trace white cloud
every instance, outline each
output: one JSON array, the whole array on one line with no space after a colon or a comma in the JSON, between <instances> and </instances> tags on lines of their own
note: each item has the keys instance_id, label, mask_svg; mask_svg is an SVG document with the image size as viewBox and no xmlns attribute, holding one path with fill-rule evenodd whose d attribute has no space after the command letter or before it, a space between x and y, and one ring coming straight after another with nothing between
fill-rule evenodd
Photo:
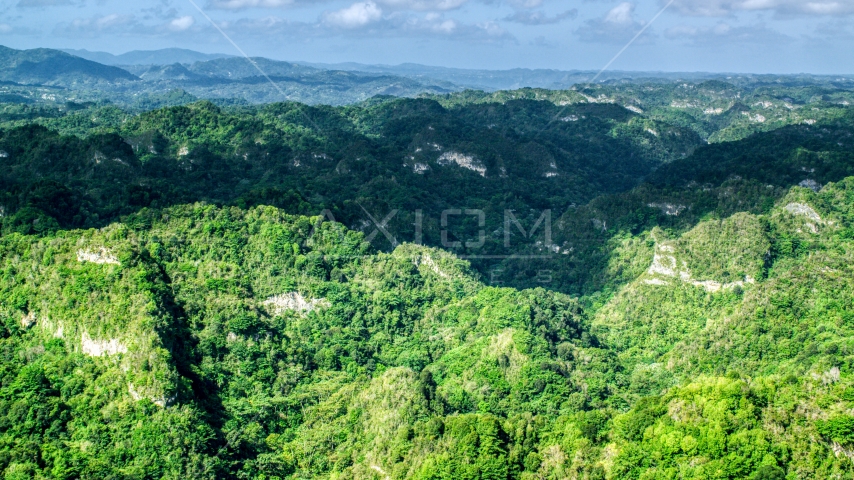
<instances>
[{"instance_id":1,"label":"white cloud","mask_svg":"<svg viewBox=\"0 0 854 480\"><path fill-rule=\"evenodd\" d=\"M95 37L104 34L115 34L124 35L134 33L139 33L142 27L137 18L133 15L109 14L109 15L89 17L90 18L78 18L66 23L62 23L56 26L54 33L59 36L72 37Z\"/></svg>"},{"instance_id":2,"label":"white cloud","mask_svg":"<svg viewBox=\"0 0 854 480\"><path fill-rule=\"evenodd\" d=\"M11 25L7 23L0 23L0 34L9 35L38 35L42 32L32 28L15 25Z\"/></svg>"},{"instance_id":3,"label":"white cloud","mask_svg":"<svg viewBox=\"0 0 854 480\"><path fill-rule=\"evenodd\" d=\"M740 11L767 11L786 16L813 15L844 15L854 13L854 0L676 0L674 7L680 12L686 15L697 16L728 16ZM664 0L660 0L662 4L667 2Z\"/></svg>"},{"instance_id":4,"label":"white cloud","mask_svg":"<svg viewBox=\"0 0 854 480\"><path fill-rule=\"evenodd\" d=\"M643 24L635 19L635 5L627 1L618 5L605 14L602 18L589 20L575 32L582 41L590 43L624 43L630 40L643 28ZM643 37L639 40L643 41Z\"/></svg>"},{"instance_id":5,"label":"white cloud","mask_svg":"<svg viewBox=\"0 0 854 480\"><path fill-rule=\"evenodd\" d=\"M79 28L93 28L99 30L105 30L120 26L128 25L135 22L135 17L132 15L111 14L104 16L87 19L79 19L72 21L72 26Z\"/></svg>"},{"instance_id":6,"label":"white cloud","mask_svg":"<svg viewBox=\"0 0 854 480\"><path fill-rule=\"evenodd\" d=\"M113 34L124 35L136 33L141 33L143 27L134 15L110 14L108 15L74 19L75 20L57 25L53 32L58 36L71 37L95 37L104 34Z\"/></svg>"},{"instance_id":7,"label":"white cloud","mask_svg":"<svg viewBox=\"0 0 854 480\"><path fill-rule=\"evenodd\" d=\"M391 10L432 11L446 11L460 8L471 0L374 0L373 3ZM280 8L299 4L324 3L331 0L209 0L208 7L214 9L220 9L237 10L251 8ZM532 8L540 5L543 0L508 0L512 5ZM21 0L34 2L41 1L71 1L69 0ZM492 0L481 0L488 3Z\"/></svg>"},{"instance_id":8,"label":"white cloud","mask_svg":"<svg viewBox=\"0 0 854 480\"><path fill-rule=\"evenodd\" d=\"M541 6L544 0L509 0L509 4L515 7L520 8L524 8L529 9L536 8Z\"/></svg>"},{"instance_id":9,"label":"white cloud","mask_svg":"<svg viewBox=\"0 0 854 480\"><path fill-rule=\"evenodd\" d=\"M415 18L411 18L404 24L406 29L410 31L423 31L443 35L451 35L458 31L460 26L454 19L446 19L440 15L436 14L427 14L423 20Z\"/></svg>"},{"instance_id":10,"label":"white cloud","mask_svg":"<svg viewBox=\"0 0 854 480\"><path fill-rule=\"evenodd\" d=\"M427 11L445 11L460 8L470 0L379 0L380 4L391 9L402 10Z\"/></svg>"},{"instance_id":11,"label":"white cloud","mask_svg":"<svg viewBox=\"0 0 854 480\"><path fill-rule=\"evenodd\" d=\"M829 40L847 42L851 42L854 37L854 22L849 18L838 18L818 24L814 33L806 38L813 44L812 48L821 49L827 48L825 45L815 45L815 41L823 42Z\"/></svg>"},{"instance_id":12,"label":"white cloud","mask_svg":"<svg viewBox=\"0 0 854 480\"><path fill-rule=\"evenodd\" d=\"M182 16L184 17L177 18L173 20L169 23L169 28L174 31L183 31L188 29L194 25L195 19L191 16Z\"/></svg>"},{"instance_id":13,"label":"white cloud","mask_svg":"<svg viewBox=\"0 0 854 480\"><path fill-rule=\"evenodd\" d=\"M22 8L48 7L57 6L73 5L76 3L71 0L21 0L17 3L17 7Z\"/></svg>"},{"instance_id":14,"label":"white cloud","mask_svg":"<svg viewBox=\"0 0 854 480\"><path fill-rule=\"evenodd\" d=\"M348 29L359 28L378 21L382 19L382 10L372 1L354 3L349 7L339 10L325 13L323 16L323 22L328 25Z\"/></svg>"},{"instance_id":15,"label":"white cloud","mask_svg":"<svg viewBox=\"0 0 854 480\"><path fill-rule=\"evenodd\" d=\"M790 37L771 29L762 24L747 26L732 26L725 22L721 22L714 26L691 26L681 25L670 28L665 31L665 36L672 39L681 40L686 40L694 44L716 46L729 43L746 44L785 44L795 40Z\"/></svg>"},{"instance_id":16,"label":"white cloud","mask_svg":"<svg viewBox=\"0 0 854 480\"><path fill-rule=\"evenodd\" d=\"M249 8L278 8L288 6L293 4L294 0L212 0L208 2L208 8L219 9L224 9L235 10Z\"/></svg>"},{"instance_id":17,"label":"white cloud","mask_svg":"<svg viewBox=\"0 0 854 480\"><path fill-rule=\"evenodd\" d=\"M143 37L160 36L180 33L189 31L195 24L195 18L191 16L183 16L166 19L152 18L148 16L139 17L134 15L110 14L96 17L80 18L58 24L53 31L54 35L61 37L78 38L93 38L105 36Z\"/></svg>"},{"instance_id":18,"label":"white cloud","mask_svg":"<svg viewBox=\"0 0 854 480\"><path fill-rule=\"evenodd\" d=\"M464 40L468 42L490 43L515 41L514 36L495 22L465 23L455 19L446 17L443 13L435 12L416 14L394 11L386 13L378 6L369 1L356 3L344 9L323 14L316 23L296 22L276 17L239 19L235 21L219 23L225 31L266 38L278 36L303 40L312 37L328 38L334 36L383 38L421 38L426 37L435 39Z\"/></svg>"},{"instance_id":19,"label":"white cloud","mask_svg":"<svg viewBox=\"0 0 854 480\"><path fill-rule=\"evenodd\" d=\"M550 16L541 11L519 11L511 15L504 18L503 20L532 26L539 25L555 24L567 19L573 19L577 17L578 13L577 9L572 9L553 16Z\"/></svg>"},{"instance_id":20,"label":"white cloud","mask_svg":"<svg viewBox=\"0 0 854 480\"><path fill-rule=\"evenodd\" d=\"M465 24L453 19L449 19L439 14L431 13L422 18L410 17L395 27L406 34L414 35L423 35L435 37L456 38L463 38L473 41L493 42L510 40L514 39L510 33L495 22L490 21L474 24Z\"/></svg>"},{"instance_id":21,"label":"white cloud","mask_svg":"<svg viewBox=\"0 0 854 480\"><path fill-rule=\"evenodd\" d=\"M634 15L635 5L627 2L624 2L609 11L605 16L603 22L618 25L631 25L634 21L633 17Z\"/></svg>"}]
</instances>

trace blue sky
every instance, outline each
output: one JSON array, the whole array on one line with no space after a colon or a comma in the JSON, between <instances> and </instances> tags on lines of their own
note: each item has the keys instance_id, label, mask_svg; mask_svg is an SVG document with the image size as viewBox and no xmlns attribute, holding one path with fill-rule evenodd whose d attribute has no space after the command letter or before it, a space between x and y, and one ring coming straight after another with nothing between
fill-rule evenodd
<instances>
[{"instance_id":1,"label":"blue sky","mask_svg":"<svg viewBox=\"0 0 854 480\"><path fill-rule=\"evenodd\" d=\"M284 60L397 64L407 62L455 67L500 69L511 68L600 69L670 1L666 0L607 1L600 0L192 0L248 54ZM854 73L854 0L673 0L672 4L611 67L620 70L746 72L761 73ZM237 53L189 0L1 0L0 5L0 44L16 48L44 47L85 49L122 53L129 50L180 47L206 52Z\"/></svg>"}]
</instances>

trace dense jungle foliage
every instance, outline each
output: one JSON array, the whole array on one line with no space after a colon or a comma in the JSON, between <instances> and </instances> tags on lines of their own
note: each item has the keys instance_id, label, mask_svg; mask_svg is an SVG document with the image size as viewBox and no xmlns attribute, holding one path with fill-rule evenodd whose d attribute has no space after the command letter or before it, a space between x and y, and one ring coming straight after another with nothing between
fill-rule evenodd
<instances>
[{"instance_id":1,"label":"dense jungle foliage","mask_svg":"<svg viewBox=\"0 0 854 480\"><path fill-rule=\"evenodd\" d=\"M0 465L5 478L493 479L854 479L854 269L854 113L845 105L790 93L793 110L823 113L814 123L791 117L776 128L711 139L696 123L676 121L581 89L561 92L531 90L412 99L378 98L348 107L313 107L295 103L230 107L173 96L175 106L143 112L95 104L5 104L0 140Z\"/></svg>"},{"instance_id":2,"label":"dense jungle foliage","mask_svg":"<svg viewBox=\"0 0 854 480\"><path fill-rule=\"evenodd\" d=\"M486 286L464 261L439 250L404 243L390 253L374 253L362 235L319 217L292 216L272 207L221 208L203 204L145 209L101 230L61 230L36 237L11 232L0 239L2 341L0 465L8 478L395 478L444 479L573 478L696 478L701 479L850 478L854 473L854 435L851 325L854 177L817 192L795 187L766 215L744 213L702 223L677 238L658 228L623 241L612 263L643 264L640 274L596 310L585 309L576 299L543 289L521 290Z\"/></svg>"},{"instance_id":3,"label":"dense jungle foliage","mask_svg":"<svg viewBox=\"0 0 854 480\"><path fill-rule=\"evenodd\" d=\"M294 103L274 104L261 107L219 107L207 101L136 114L114 107L68 104L60 111L37 105L8 104L6 126L0 133L3 230L36 233L60 228L101 227L143 207L160 208L199 201L235 206L272 205L295 214L324 215L367 234L376 248L389 252L399 242L417 242L446 248L470 260L483 276L520 289L542 285L542 278L552 278L550 288L573 294L591 294L621 283L606 267L618 239L657 226L685 230L707 215L725 216L740 211L765 212L791 185L819 186L854 174L851 152L854 115L849 107L830 108L823 122L795 124L737 141L706 145L696 131L655 120L612 103L590 103L578 92L520 91L487 95L467 92L453 106L448 100L379 98L349 107L312 107ZM514 227L512 238L505 237L507 221Z\"/></svg>"}]
</instances>

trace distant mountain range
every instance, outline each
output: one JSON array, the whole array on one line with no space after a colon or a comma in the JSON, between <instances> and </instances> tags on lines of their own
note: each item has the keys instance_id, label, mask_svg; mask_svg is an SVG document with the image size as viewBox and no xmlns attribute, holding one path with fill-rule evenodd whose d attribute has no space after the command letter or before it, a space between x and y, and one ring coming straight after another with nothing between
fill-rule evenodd
<instances>
[{"instance_id":1,"label":"distant mountain range","mask_svg":"<svg viewBox=\"0 0 854 480\"><path fill-rule=\"evenodd\" d=\"M0 46L0 80L14 82L22 84L39 84L69 86L84 86L96 83L120 83L138 80L136 76L125 70L116 67L104 65L57 50L48 49L16 50Z\"/></svg>"},{"instance_id":2,"label":"distant mountain range","mask_svg":"<svg viewBox=\"0 0 854 480\"><path fill-rule=\"evenodd\" d=\"M63 49L64 52L92 61L111 66L142 65L167 65L177 63L187 64L232 57L232 55L220 54L207 54L185 49L175 48L146 51L133 51L118 55L111 54L106 52L90 51L83 49L78 50L70 49Z\"/></svg>"},{"instance_id":3,"label":"distant mountain range","mask_svg":"<svg viewBox=\"0 0 854 480\"><path fill-rule=\"evenodd\" d=\"M332 64L305 62L286 63L286 65L300 65L316 69L364 73L404 77L429 84L438 81L454 84L460 87L491 91L523 88L527 87L538 88L564 89L579 83L587 83L596 75L596 71L540 69L478 70L430 66L411 63L396 65L374 65L349 62ZM134 51L119 55L96 51L64 49L64 52L106 65L121 66L134 73L140 72L139 66L168 66L178 64L189 66L196 63L229 58L234 62L229 65L242 70L250 69L250 77L259 74L245 59L225 54L209 54L177 48L147 51ZM699 73L639 72L611 71L600 75L600 80L630 80L655 78L665 80L697 80L721 76L715 74ZM274 60L262 59L269 66L278 62ZM221 76L218 71L214 76ZM265 72L271 76L275 73Z\"/></svg>"},{"instance_id":4,"label":"distant mountain range","mask_svg":"<svg viewBox=\"0 0 854 480\"><path fill-rule=\"evenodd\" d=\"M587 83L594 79L598 72L577 70L568 71L547 69L530 69L520 68L504 70L488 70L466 69L431 66L409 63L397 65L371 65L355 63L324 64L320 63L303 63L318 68L348 71L358 71L403 76L417 79L426 78L442 80L466 87L489 91L529 88L565 89L580 83ZM609 71L599 76L599 80L606 81L620 80L625 81L634 81L640 79L679 80L699 80L720 76L716 74L700 73L638 72Z\"/></svg>"},{"instance_id":5,"label":"distant mountain range","mask_svg":"<svg viewBox=\"0 0 854 480\"><path fill-rule=\"evenodd\" d=\"M306 103L339 105L361 101L379 95L410 97L425 93L438 94L460 91L464 88L444 81L425 78L417 79L377 72L339 71L260 58L248 59L216 54L212 55L177 49L131 52L118 56L101 52L71 51L87 56L89 60L64 51L48 49L20 50L0 47L0 80L20 84L16 87L6 87L0 94L35 102L108 101L130 107L153 108L164 105L157 99L176 98L169 92L182 91L188 93L179 98L196 99L201 98L227 102L260 103L298 101ZM121 68L90 60L96 59L114 64L126 64ZM48 94L38 88L58 87Z\"/></svg>"},{"instance_id":6,"label":"distant mountain range","mask_svg":"<svg viewBox=\"0 0 854 480\"><path fill-rule=\"evenodd\" d=\"M341 105L362 101L378 95L383 96L414 97L425 94L444 94L468 90L498 91L525 88L568 89L591 81L598 72L537 69L479 70L428 66L409 63L395 66L350 63L332 64L289 62L260 58L247 59L223 54L209 54L176 48L148 51L133 51L121 55L83 50L55 50L49 49L17 50L0 46L0 81L22 84L0 88L3 98L21 98L31 102L108 101L125 106L146 109L169 105L176 99L209 99L216 102L257 104L286 101L297 101L309 104ZM707 80L723 80L733 85L780 84L851 81L842 77L790 76L696 73L635 72L610 71L598 76L599 83L605 85L627 85L638 82L649 83L695 82ZM48 94L33 87L56 87L56 91Z\"/></svg>"}]
</instances>

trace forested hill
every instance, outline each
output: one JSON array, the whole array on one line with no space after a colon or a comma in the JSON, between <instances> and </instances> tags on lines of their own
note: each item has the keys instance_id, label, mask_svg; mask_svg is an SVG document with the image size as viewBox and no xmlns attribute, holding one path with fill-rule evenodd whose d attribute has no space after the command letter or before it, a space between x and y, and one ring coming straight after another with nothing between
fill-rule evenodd
<instances>
[{"instance_id":1,"label":"forested hill","mask_svg":"<svg viewBox=\"0 0 854 480\"><path fill-rule=\"evenodd\" d=\"M317 215L321 212L369 236L383 220L387 234L373 236L375 247L389 251L396 242L417 241L416 222L421 217L420 239L428 245L449 247L455 253L470 258L483 275L497 268L507 271L502 281L517 287L537 286L538 272L553 271L551 287L569 293L592 293L625 281L620 274L608 273L607 259L621 234L636 234L655 226L685 230L710 213L724 217L740 211L765 212L791 185L819 186L854 174L850 136L854 119L850 110L814 125L794 125L739 141L707 145L690 129L671 126L609 103L559 104L560 98L548 100L506 99L499 103L473 102L447 107L428 99L381 99L350 107L313 107L291 103L244 109L223 109L206 102L132 115L117 109L89 109L41 121L50 128L29 124L0 131L3 231L35 234L63 228L100 227L145 207L158 208L199 201L228 205L273 205L295 214ZM508 244L502 229L510 210L524 231ZM443 211L483 211L483 227L475 215L442 221ZM527 235L545 213L550 211L551 239L543 226L529 239ZM485 226L490 231L480 246L476 240ZM61 135L54 130L82 136Z\"/></svg>"},{"instance_id":2,"label":"forested hill","mask_svg":"<svg viewBox=\"0 0 854 480\"><path fill-rule=\"evenodd\" d=\"M468 92L411 99L380 97L342 108L291 103L225 107L172 92L166 108L128 110L97 103L23 103L7 96L0 117L0 472L12 479L93 478L526 480L775 479L854 479L854 301L854 114L842 85L821 85L822 95L795 95L802 86L750 90L769 104L714 106L746 95L742 85L711 83L701 86L608 85L565 91ZM775 124L749 120L784 103ZM690 94L696 103L684 108L675 97ZM632 95L659 103L641 108Z\"/></svg>"},{"instance_id":3,"label":"forested hill","mask_svg":"<svg viewBox=\"0 0 854 480\"><path fill-rule=\"evenodd\" d=\"M41 84L67 86L74 85L80 87L87 86L102 86L114 83L123 83L138 79L134 75L120 68L104 65L77 57L60 51L48 49L37 49L22 51L0 46L0 80L28 84Z\"/></svg>"},{"instance_id":4,"label":"forested hill","mask_svg":"<svg viewBox=\"0 0 854 480\"><path fill-rule=\"evenodd\" d=\"M207 103L157 110L137 116L116 116L116 126L84 138L65 136L33 124L0 132L5 232L35 233L60 228L99 227L144 207L158 208L202 200L219 204L280 206L290 212L315 215L327 209L336 220L369 233L375 226L367 213L380 219L397 210L387 227L400 242L416 240L412 224L419 209L424 214L424 242L441 245L441 217L444 210L482 210L493 230L504 223L505 210L517 210L520 221L535 222L545 209L554 209L554 220L571 205L585 203L599 194L628 191L660 165L690 155L702 142L691 131L648 120L616 105L580 105L566 109L547 102L519 101L498 105L474 105L448 111L432 100L391 100L347 108L316 108L298 104L274 104L257 110L225 111ZM53 125L68 130L86 128L87 116L67 116ZM449 225L458 237L466 236L473 225ZM394 246L381 237L377 247L385 250ZM567 120L551 121L560 112Z\"/></svg>"},{"instance_id":5,"label":"forested hill","mask_svg":"<svg viewBox=\"0 0 854 480\"><path fill-rule=\"evenodd\" d=\"M677 477L726 479L849 478L854 474L854 384L851 380L852 258L854 247L854 178L814 191L795 187L767 215L738 214L723 220L705 221L678 238L658 229L624 240L619 261L642 265L641 272L601 307L588 313L575 299L541 289L523 291L485 286L463 261L438 250L402 244L391 253L373 253L362 235L320 218L294 217L270 207L222 208L199 204L144 211L101 230L65 230L36 237L13 233L0 237L0 345L0 466L10 478L340 478L497 479L572 478L628 479Z\"/></svg>"}]
</instances>

